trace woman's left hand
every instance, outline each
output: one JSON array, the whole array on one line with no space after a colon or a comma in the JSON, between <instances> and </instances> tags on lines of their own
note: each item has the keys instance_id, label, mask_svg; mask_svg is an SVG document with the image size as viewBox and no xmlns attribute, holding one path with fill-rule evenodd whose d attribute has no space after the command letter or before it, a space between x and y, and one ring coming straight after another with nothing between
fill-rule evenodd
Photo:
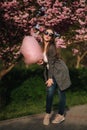
<instances>
[{"instance_id":1,"label":"woman's left hand","mask_svg":"<svg viewBox=\"0 0 87 130\"><path fill-rule=\"evenodd\" d=\"M51 78L49 78L46 82L47 87L50 87L53 83L53 79Z\"/></svg>"}]
</instances>

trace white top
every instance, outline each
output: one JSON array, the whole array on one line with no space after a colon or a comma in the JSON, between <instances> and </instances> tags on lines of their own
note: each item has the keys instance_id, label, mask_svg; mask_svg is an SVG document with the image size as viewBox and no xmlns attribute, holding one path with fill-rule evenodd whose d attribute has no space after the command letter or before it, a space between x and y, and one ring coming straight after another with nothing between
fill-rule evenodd
<instances>
[{"instance_id":1,"label":"white top","mask_svg":"<svg viewBox=\"0 0 87 130\"><path fill-rule=\"evenodd\" d=\"M43 58L45 63L49 63L48 62L47 56L45 51L43 54Z\"/></svg>"},{"instance_id":2,"label":"white top","mask_svg":"<svg viewBox=\"0 0 87 130\"><path fill-rule=\"evenodd\" d=\"M44 62L47 63L47 69L49 69L49 66L47 56L45 51L43 54L43 56Z\"/></svg>"}]
</instances>

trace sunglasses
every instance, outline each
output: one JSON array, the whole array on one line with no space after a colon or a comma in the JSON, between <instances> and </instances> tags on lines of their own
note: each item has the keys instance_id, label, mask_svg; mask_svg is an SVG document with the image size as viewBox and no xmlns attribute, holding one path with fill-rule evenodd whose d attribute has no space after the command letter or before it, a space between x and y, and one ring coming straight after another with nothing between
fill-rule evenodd
<instances>
[{"instance_id":1,"label":"sunglasses","mask_svg":"<svg viewBox=\"0 0 87 130\"><path fill-rule=\"evenodd\" d=\"M45 30L44 34L50 36L51 37L55 34L51 33L50 33L46 31Z\"/></svg>"}]
</instances>

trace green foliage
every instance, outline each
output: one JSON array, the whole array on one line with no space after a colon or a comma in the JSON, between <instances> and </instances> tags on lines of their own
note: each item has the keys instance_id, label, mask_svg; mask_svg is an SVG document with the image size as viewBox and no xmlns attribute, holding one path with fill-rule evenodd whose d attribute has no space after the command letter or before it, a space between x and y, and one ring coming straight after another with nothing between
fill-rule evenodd
<instances>
[{"instance_id":1,"label":"green foliage","mask_svg":"<svg viewBox=\"0 0 87 130\"><path fill-rule=\"evenodd\" d=\"M45 90L44 91L45 88L42 78L38 76L33 76L35 77L31 77L24 81L18 88L14 89L14 91L12 91L11 95L12 101L19 102L20 103L21 102L25 102L26 100L30 100L34 101L40 99L38 100L42 100L43 96L44 96Z\"/></svg>"},{"instance_id":2,"label":"green foliage","mask_svg":"<svg viewBox=\"0 0 87 130\"><path fill-rule=\"evenodd\" d=\"M87 91L87 69L85 68L81 68L77 69L72 69L70 70L70 74L72 82L72 88L71 86L73 92L74 91Z\"/></svg>"},{"instance_id":3,"label":"green foliage","mask_svg":"<svg viewBox=\"0 0 87 130\"><path fill-rule=\"evenodd\" d=\"M33 89L32 85L32 80L34 83L38 82L33 80L34 79L37 80L37 78L42 78L41 77L43 78L41 73L42 71L42 69L38 69L38 66L32 65L34 66L30 66L29 69L23 68L22 66L21 70L19 66L17 67L16 67L6 75L5 75L0 83L0 91L1 91L0 95L4 95L2 94L4 93L6 99L7 105L11 100L12 102L13 97L11 95L16 92L13 91L17 91L16 95L18 92L23 94L23 91L26 93L25 91L28 89L29 89L29 92L31 88L28 88L28 87L27 83L28 81L31 85L32 89ZM23 98L24 95L19 94L22 96L19 98ZM17 99L15 94L14 98L15 96L15 100ZM23 88L23 84L24 86L24 88ZM37 85L34 85L34 87L35 86ZM40 80L42 79L38 79ZM24 89L25 89L24 91L23 89ZM21 102L20 100L19 102Z\"/></svg>"},{"instance_id":4,"label":"green foliage","mask_svg":"<svg viewBox=\"0 0 87 130\"><path fill-rule=\"evenodd\" d=\"M63 58L63 59L66 63L69 68L75 68L76 64L76 59L77 61L76 56L73 56L72 53L72 46L68 46L67 49L63 48L61 50L61 55Z\"/></svg>"}]
</instances>

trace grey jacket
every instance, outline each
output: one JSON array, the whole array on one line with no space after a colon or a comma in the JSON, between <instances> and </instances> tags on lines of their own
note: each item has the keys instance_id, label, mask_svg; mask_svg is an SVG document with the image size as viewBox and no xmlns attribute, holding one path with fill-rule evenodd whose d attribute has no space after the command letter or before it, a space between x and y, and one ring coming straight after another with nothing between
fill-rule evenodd
<instances>
[{"instance_id":1,"label":"grey jacket","mask_svg":"<svg viewBox=\"0 0 87 130\"><path fill-rule=\"evenodd\" d=\"M57 84L60 89L60 90L64 90L68 88L69 86L70 88L71 83L69 73L69 71L66 65L63 60L59 59L56 54L56 49L55 45L51 44L51 45L48 50L47 55L49 67L49 69L45 68L47 67L45 65L44 76L46 81L48 78L54 78L55 79Z\"/></svg>"}]
</instances>

